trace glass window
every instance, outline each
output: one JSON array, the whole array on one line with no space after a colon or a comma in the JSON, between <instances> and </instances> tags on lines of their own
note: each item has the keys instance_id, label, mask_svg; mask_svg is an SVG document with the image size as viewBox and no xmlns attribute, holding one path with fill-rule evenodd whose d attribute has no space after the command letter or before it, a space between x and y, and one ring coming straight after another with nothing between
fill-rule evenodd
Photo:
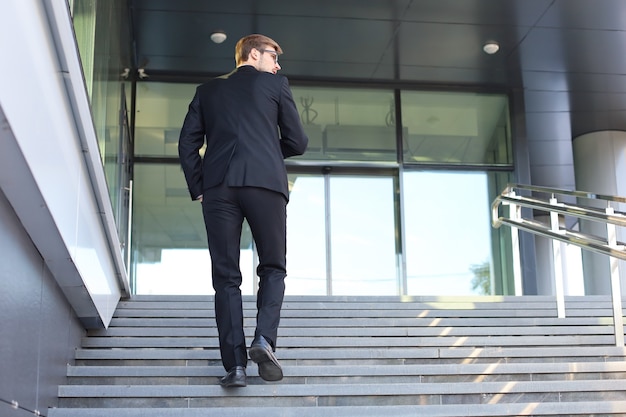
<instances>
[{"instance_id":1,"label":"glass window","mask_svg":"<svg viewBox=\"0 0 626 417\"><path fill-rule=\"evenodd\" d=\"M120 76L128 62L129 31L125 24L127 10L125 1L116 0L104 2L93 0L74 0L71 5L74 30L81 60L87 92L89 96L93 121L117 228L122 246L128 247L126 240L128 233L128 191L130 175L129 162L130 139L132 135L129 129L126 108L127 99L125 91L128 85Z\"/></svg>"},{"instance_id":2,"label":"glass window","mask_svg":"<svg viewBox=\"0 0 626 417\"><path fill-rule=\"evenodd\" d=\"M287 294L318 295L389 295L404 294L419 295L511 294L511 250L508 228L492 229L490 222L490 203L510 179L511 173L503 169L490 171L490 166L510 168L512 163L506 96L459 93L402 92L404 164L402 178L394 171L363 163L357 172L351 167L335 167L328 172L322 168L335 162L397 162L394 91L376 90L293 87L294 98L310 140L308 153L295 159L306 160L306 167L289 163L290 201L287 207ZM159 163L145 159L135 163L133 235L134 284L136 293L212 294L210 260L200 205L190 200L177 155L178 136L189 104L195 92L196 85L141 82L137 84L137 103L135 156L160 156L171 163ZM255 293L257 256L249 228L244 224L241 246L242 293ZM429 164L468 166L485 165L480 171L413 170L415 164Z\"/></svg>"},{"instance_id":3,"label":"glass window","mask_svg":"<svg viewBox=\"0 0 626 417\"><path fill-rule=\"evenodd\" d=\"M492 95L468 93L416 92L403 91L401 95L404 144L404 162L411 163L505 165L512 165L512 149L509 131L508 100L505 95Z\"/></svg>"},{"instance_id":4,"label":"glass window","mask_svg":"<svg viewBox=\"0 0 626 417\"><path fill-rule=\"evenodd\" d=\"M190 103L194 96L197 85L189 84L161 83L143 82L137 85L136 113L135 126L135 156L178 157L178 141L182 125Z\"/></svg>"},{"instance_id":5,"label":"glass window","mask_svg":"<svg viewBox=\"0 0 626 417\"><path fill-rule=\"evenodd\" d=\"M211 264L201 207L199 203L191 201L180 166L176 164L149 164L135 163L133 234L134 271L133 278L133 286L136 294L213 294L211 278ZM249 227L244 223L241 241L240 265L243 277L242 292L246 294L253 294L256 261Z\"/></svg>"},{"instance_id":6,"label":"glass window","mask_svg":"<svg viewBox=\"0 0 626 417\"><path fill-rule=\"evenodd\" d=\"M75 0L71 6L74 30L81 58L81 62L85 79L85 84L89 96L92 97L92 88L94 80L94 65L96 37L96 15L97 9L96 4L96 0Z\"/></svg>"},{"instance_id":7,"label":"glass window","mask_svg":"<svg viewBox=\"0 0 626 417\"><path fill-rule=\"evenodd\" d=\"M394 94L389 90L377 90L292 87L293 96L299 111L304 128L309 138L309 145L306 154L293 159L345 161L397 161Z\"/></svg>"}]
</instances>

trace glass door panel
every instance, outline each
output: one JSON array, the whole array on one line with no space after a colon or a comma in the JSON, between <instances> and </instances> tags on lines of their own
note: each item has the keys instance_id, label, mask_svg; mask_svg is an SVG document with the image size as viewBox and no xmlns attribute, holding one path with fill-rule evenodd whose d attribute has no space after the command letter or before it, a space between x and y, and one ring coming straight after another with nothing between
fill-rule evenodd
<instances>
[{"instance_id":1,"label":"glass door panel","mask_svg":"<svg viewBox=\"0 0 626 417\"><path fill-rule=\"evenodd\" d=\"M343 176L319 175L299 176L291 175L290 180L293 185L288 209L287 240L287 294L316 295L397 295L399 286L399 274L396 267L396 247L394 213L394 182L391 176Z\"/></svg>"},{"instance_id":2,"label":"glass door panel","mask_svg":"<svg viewBox=\"0 0 626 417\"><path fill-rule=\"evenodd\" d=\"M409 295L489 295L494 293L491 247L491 228L489 214L488 178L486 173L450 172L412 172L405 172L403 179L404 198L407 286Z\"/></svg>"},{"instance_id":3,"label":"glass door panel","mask_svg":"<svg viewBox=\"0 0 626 417\"><path fill-rule=\"evenodd\" d=\"M393 179L389 177L330 177L330 238L332 295L398 295L398 275L396 267L396 254L394 212L394 194Z\"/></svg>"},{"instance_id":4,"label":"glass door panel","mask_svg":"<svg viewBox=\"0 0 626 417\"><path fill-rule=\"evenodd\" d=\"M287 207L287 267L286 294L313 295L323 295L327 294L326 263L326 229L325 225L326 211L326 203L324 187L324 177L320 175L290 175L289 179L291 187L289 203Z\"/></svg>"}]
</instances>

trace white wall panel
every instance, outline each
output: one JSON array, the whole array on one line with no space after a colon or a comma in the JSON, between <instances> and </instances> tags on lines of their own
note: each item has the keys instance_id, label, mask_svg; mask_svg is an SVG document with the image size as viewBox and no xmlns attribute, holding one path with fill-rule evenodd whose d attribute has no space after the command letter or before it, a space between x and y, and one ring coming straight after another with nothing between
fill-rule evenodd
<instances>
[{"instance_id":1,"label":"white wall panel","mask_svg":"<svg viewBox=\"0 0 626 417\"><path fill-rule=\"evenodd\" d=\"M0 68L0 109L3 115L2 158L16 165L12 171L0 170L0 185L5 193L53 274L81 319L86 323L108 325L115 305L125 290L126 276L116 234L87 97L66 3L62 1L21 0L0 3L0 49L3 54L3 64Z\"/></svg>"}]
</instances>

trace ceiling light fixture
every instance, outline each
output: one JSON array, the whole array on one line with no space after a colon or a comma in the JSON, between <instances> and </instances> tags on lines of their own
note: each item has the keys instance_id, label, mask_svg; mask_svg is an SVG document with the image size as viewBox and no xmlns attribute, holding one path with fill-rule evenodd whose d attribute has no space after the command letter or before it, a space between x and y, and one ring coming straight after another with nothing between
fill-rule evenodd
<instances>
[{"instance_id":1,"label":"ceiling light fixture","mask_svg":"<svg viewBox=\"0 0 626 417\"><path fill-rule=\"evenodd\" d=\"M226 40L227 36L224 32L220 30L221 31L216 31L211 34L210 37L210 38L214 43L219 44L220 44Z\"/></svg>"},{"instance_id":2,"label":"ceiling light fixture","mask_svg":"<svg viewBox=\"0 0 626 417\"><path fill-rule=\"evenodd\" d=\"M489 41L484 44L483 49L484 52L490 55L497 53L499 49L499 45L497 42L493 41Z\"/></svg>"}]
</instances>

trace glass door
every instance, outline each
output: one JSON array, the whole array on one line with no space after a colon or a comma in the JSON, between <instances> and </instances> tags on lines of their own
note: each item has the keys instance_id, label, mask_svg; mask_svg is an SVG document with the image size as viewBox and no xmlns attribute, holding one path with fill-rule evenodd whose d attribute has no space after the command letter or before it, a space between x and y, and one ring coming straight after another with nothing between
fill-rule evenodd
<instances>
[{"instance_id":1,"label":"glass door","mask_svg":"<svg viewBox=\"0 0 626 417\"><path fill-rule=\"evenodd\" d=\"M490 199L488 193L488 176L486 172L406 171L403 178L405 225L404 229L406 253L407 291L409 295L490 295L495 293L494 271L492 257L492 233L490 221Z\"/></svg>"},{"instance_id":2,"label":"glass door","mask_svg":"<svg viewBox=\"0 0 626 417\"><path fill-rule=\"evenodd\" d=\"M396 240L396 224L394 204L394 180L392 176L360 175L319 175L291 176L293 186L288 207L287 265L288 269L287 294L348 295L398 295L400 276L397 265L399 247Z\"/></svg>"}]
</instances>

